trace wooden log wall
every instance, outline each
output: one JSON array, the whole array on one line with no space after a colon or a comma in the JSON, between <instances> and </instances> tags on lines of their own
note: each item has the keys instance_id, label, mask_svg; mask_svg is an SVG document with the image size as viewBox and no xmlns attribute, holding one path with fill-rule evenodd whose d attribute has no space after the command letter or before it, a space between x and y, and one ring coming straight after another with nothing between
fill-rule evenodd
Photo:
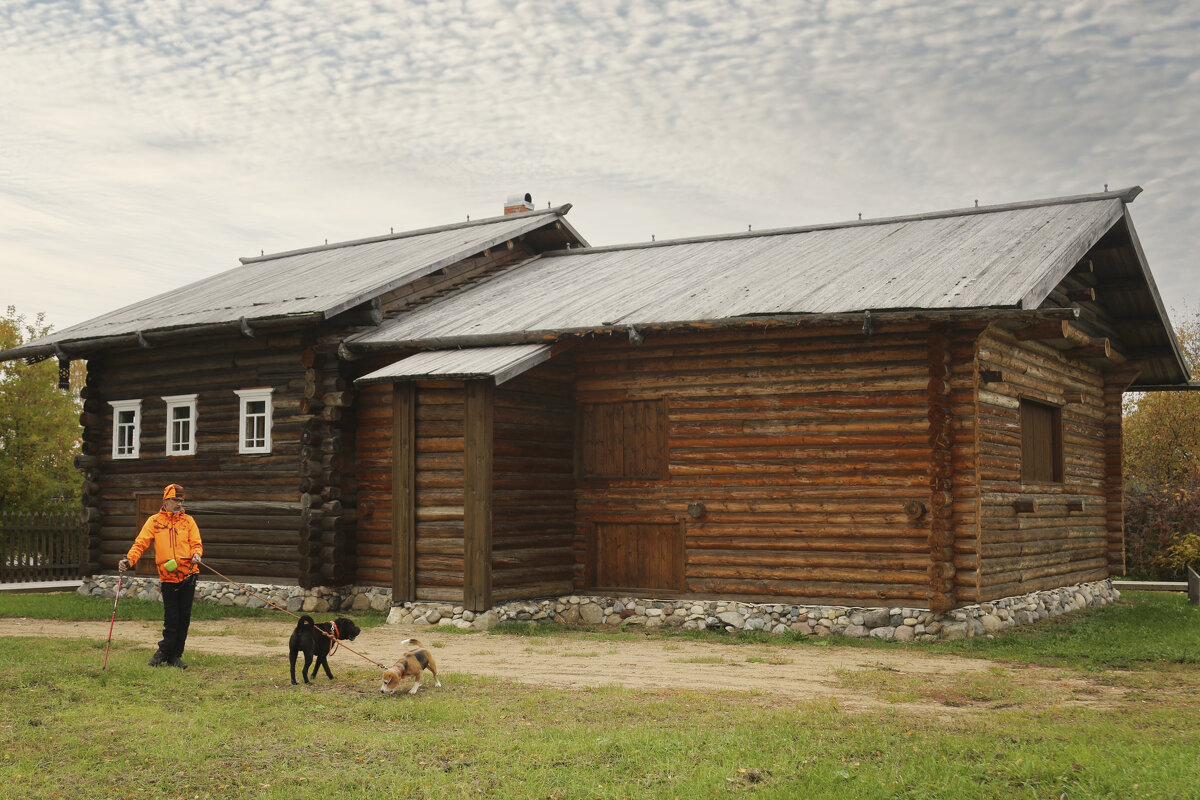
<instances>
[{"instance_id":1,"label":"wooden log wall","mask_svg":"<svg viewBox=\"0 0 1200 800\"><path fill-rule=\"evenodd\" d=\"M993 328L979 338L977 350L978 369L999 379L979 384L977 412L980 498L980 600L986 600L1104 578L1110 574L1110 504L1114 478L1114 446L1113 415L1120 415L1119 393L1104 390L1104 377L1096 367L1068 358L1050 346L1034 341L1020 341L1011 333ZM1021 397L1061 408L1063 435L1063 482L1021 483L1021 438L1019 409ZM1119 457L1115 461L1115 482L1119 482Z\"/></svg>"},{"instance_id":2,"label":"wooden log wall","mask_svg":"<svg viewBox=\"0 0 1200 800\"><path fill-rule=\"evenodd\" d=\"M564 354L500 385L495 389L492 539L492 601L498 603L518 599L568 594L573 590L574 554L573 404L572 397L573 364L569 354Z\"/></svg>"},{"instance_id":3,"label":"wooden log wall","mask_svg":"<svg viewBox=\"0 0 1200 800\"><path fill-rule=\"evenodd\" d=\"M299 546L299 581L302 586L337 585L354 582L355 558L356 487L343 476L354 474L356 411L350 380L343 376L335 351L328 347L306 347L300 356L304 371L304 385L300 408L305 417L301 433L299 493L302 510Z\"/></svg>"},{"instance_id":4,"label":"wooden log wall","mask_svg":"<svg viewBox=\"0 0 1200 800\"><path fill-rule=\"evenodd\" d=\"M392 492L392 440L393 384L370 384L358 390L358 428L356 434L357 453L356 472L359 494L355 555L355 583L380 586L392 586L392 523L393 515Z\"/></svg>"},{"instance_id":5,"label":"wooden log wall","mask_svg":"<svg viewBox=\"0 0 1200 800\"><path fill-rule=\"evenodd\" d=\"M955 606L954 578L955 574L954 555L953 491L956 481L953 447L955 436L951 398L951 378L953 374L949 339L946 326L932 327L928 334L929 376L928 388L929 498L928 510L930 530L928 539L930 552L929 579L929 608L936 613L942 613Z\"/></svg>"},{"instance_id":6,"label":"wooden log wall","mask_svg":"<svg viewBox=\"0 0 1200 800\"><path fill-rule=\"evenodd\" d=\"M1104 495L1106 524L1108 571L1110 576L1125 576L1124 502L1123 485L1123 394L1138 375L1138 368L1134 366L1124 366L1106 374L1103 391L1104 415L1104 447L1105 469Z\"/></svg>"},{"instance_id":7,"label":"wooden log wall","mask_svg":"<svg viewBox=\"0 0 1200 800\"><path fill-rule=\"evenodd\" d=\"M300 578L297 556L300 511L296 483L301 433L308 416L300 411L305 385L300 331L255 336L197 339L167 346L109 351L90 358L84 396L83 452L76 462L84 474L84 524L88 539L88 565L91 572L114 570L138 532L134 492L159 492L172 481L185 486L188 504L200 527L207 561L226 575L284 582ZM247 455L237 453L239 402L234 389L273 387L272 453ZM196 455L171 457L165 456L166 408L161 396L197 393ZM115 460L111 458L113 416L109 400L142 399L140 458ZM225 503L205 510L205 503Z\"/></svg>"},{"instance_id":8,"label":"wooden log wall","mask_svg":"<svg viewBox=\"0 0 1200 800\"><path fill-rule=\"evenodd\" d=\"M662 480L578 480L576 492L576 586L586 588L589 522L684 523L684 593L821 603L926 605L930 592L929 516L910 516L913 502L927 503L930 495L929 347L927 327L890 325L868 336L859 328L714 333L703 335L648 335L641 346L611 342L581 344L575 351L577 403L665 398L668 408L670 476Z\"/></svg>"},{"instance_id":9,"label":"wooden log wall","mask_svg":"<svg viewBox=\"0 0 1200 800\"><path fill-rule=\"evenodd\" d=\"M463 602L464 542L464 390L462 381L417 381L415 395L416 465L415 502L416 600ZM389 383L364 387L358 401L359 424L357 468L360 510L356 548L357 562L355 582L371 585L392 586L392 451L393 388Z\"/></svg>"}]
</instances>

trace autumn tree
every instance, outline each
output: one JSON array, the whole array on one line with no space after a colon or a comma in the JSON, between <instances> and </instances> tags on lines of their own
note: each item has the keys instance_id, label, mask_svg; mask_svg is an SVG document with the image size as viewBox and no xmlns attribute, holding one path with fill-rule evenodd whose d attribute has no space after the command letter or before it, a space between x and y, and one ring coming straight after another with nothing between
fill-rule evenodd
<instances>
[{"instance_id":1,"label":"autumn tree","mask_svg":"<svg viewBox=\"0 0 1200 800\"><path fill-rule=\"evenodd\" d=\"M1200 533L1200 391L1164 391L1145 393L1132 393L1126 397L1123 423L1126 512L1125 536L1127 565L1131 575L1148 578L1177 579L1182 577L1188 549ZM1178 328L1177 335L1186 364L1193 375L1200 373L1200 313L1191 317Z\"/></svg>"},{"instance_id":2,"label":"autumn tree","mask_svg":"<svg viewBox=\"0 0 1200 800\"><path fill-rule=\"evenodd\" d=\"M0 362L0 512L74 510L79 499L79 479L72 463L80 438L79 404L73 392L58 389L58 360L50 359L33 365L18 361ZM7 350L47 334L51 328L40 313L32 323L9 305L6 316L0 318L0 350Z\"/></svg>"},{"instance_id":3,"label":"autumn tree","mask_svg":"<svg viewBox=\"0 0 1200 800\"><path fill-rule=\"evenodd\" d=\"M1128 395L1126 399L1124 421L1124 473L1127 484L1136 487L1179 487L1193 481L1200 473L1200 392L1184 391L1164 391ZM1177 335L1188 368L1195 376L1200 370L1200 313L1179 327Z\"/></svg>"}]
</instances>

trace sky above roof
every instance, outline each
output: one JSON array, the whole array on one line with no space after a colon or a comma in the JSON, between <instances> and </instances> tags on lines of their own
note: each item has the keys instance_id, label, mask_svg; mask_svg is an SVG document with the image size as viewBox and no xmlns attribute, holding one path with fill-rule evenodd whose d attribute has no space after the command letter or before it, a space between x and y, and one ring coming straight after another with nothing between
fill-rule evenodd
<instances>
[{"instance_id":1,"label":"sky above roof","mask_svg":"<svg viewBox=\"0 0 1200 800\"><path fill-rule=\"evenodd\" d=\"M1200 3L1147 0L1050 4L1042 2L738 2L734 0L592 3L558 1L389 2L67 2L11 0L0 8L0 303L32 317L40 311L58 329L232 267L247 256L497 215L509 194L530 192L538 208L572 202L571 223L594 245L796 226L1094 192L1136 184L1146 189L1130 209L1155 279L1176 322L1200 308Z\"/></svg>"}]
</instances>

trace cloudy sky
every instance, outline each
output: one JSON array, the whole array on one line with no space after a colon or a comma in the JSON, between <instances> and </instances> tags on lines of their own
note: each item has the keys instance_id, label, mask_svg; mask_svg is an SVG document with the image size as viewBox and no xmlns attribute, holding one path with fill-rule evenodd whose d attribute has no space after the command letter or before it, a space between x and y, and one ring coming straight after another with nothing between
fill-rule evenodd
<instances>
[{"instance_id":1,"label":"cloudy sky","mask_svg":"<svg viewBox=\"0 0 1200 800\"><path fill-rule=\"evenodd\" d=\"M816 0L571 1L219 0L3 0L0 10L0 302L63 327L238 264L238 257L496 215L510 193L531 192L538 207L572 202L571 222L595 245L894 215L1142 185L1131 211L1164 300L1177 321L1200 306L1200 2L1155 0L1016 1Z\"/></svg>"}]
</instances>

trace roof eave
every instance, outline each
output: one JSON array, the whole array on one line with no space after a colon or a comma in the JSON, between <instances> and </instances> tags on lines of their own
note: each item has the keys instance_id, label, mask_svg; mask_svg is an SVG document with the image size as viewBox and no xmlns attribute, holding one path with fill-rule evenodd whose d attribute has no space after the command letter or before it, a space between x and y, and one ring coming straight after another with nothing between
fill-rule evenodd
<instances>
[{"instance_id":1,"label":"roof eave","mask_svg":"<svg viewBox=\"0 0 1200 800\"><path fill-rule=\"evenodd\" d=\"M362 341L371 337L372 332L364 332L343 340L339 349L344 357L394 351L427 350L540 343L591 336L607 336L647 332L782 327L807 327L817 325L863 325L865 329L869 318L872 326L901 322L942 322L947 321L987 323L1002 320L1034 322L1055 319L1079 319L1079 308L1057 308L1024 310L1013 307L985 307L962 309L869 309L857 311L814 314L767 314L711 319L686 320L666 322L624 322L605 325L507 332L503 333L419 338L391 341Z\"/></svg>"}]
</instances>

